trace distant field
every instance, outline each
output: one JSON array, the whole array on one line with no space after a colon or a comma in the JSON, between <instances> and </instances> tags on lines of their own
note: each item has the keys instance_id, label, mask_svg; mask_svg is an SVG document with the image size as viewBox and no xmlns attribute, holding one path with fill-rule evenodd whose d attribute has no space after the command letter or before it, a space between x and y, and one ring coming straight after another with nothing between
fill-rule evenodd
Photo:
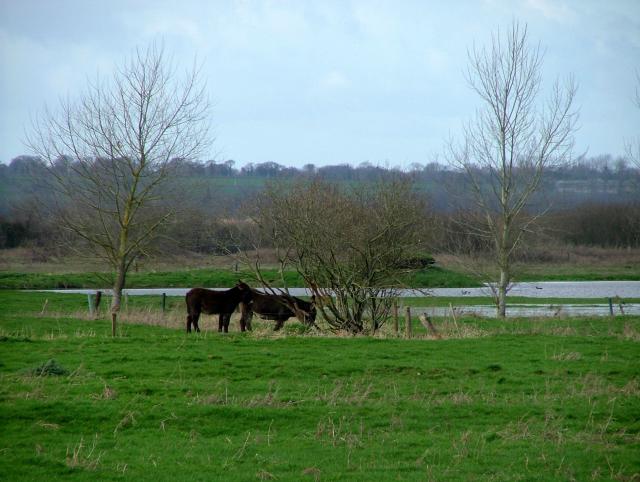
<instances>
[{"instance_id":1,"label":"distant field","mask_svg":"<svg viewBox=\"0 0 640 482\"><path fill-rule=\"evenodd\" d=\"M557 266L554 268L550 266L534 266L526 267L518 274L518 281L614 281L618 280L635 281L640 281L640 265L630 264L619 266L601 266L597 267L591 266L578 267L574 265L568 266Z\"/></svg>"},{"instance_id":2,"label":"distant field","mask_svg":"<svg viewBox=\"0 0 640 482\"><path fill-rule=\"evenodd\" d=\"M188 287L198 286L214 288L230 287L240 279L251 282L252 276L249 272L223 268L205 268L162 271L150 270L130 273L127 278L127 288ZM26 272L0 271L0 289L50 289L81 288L105 288L111 286L112 280L111 274L107 272ZM473 287L482 286L478 279L460 272L436 266L426 270L413 273L407 276L405 282L406 286L417 288L435 288L439 287L454 288ZM571 280L580 281L603 280L640 280L640 273L628 270L623 272L612 273L560 272L535 275L524 273L518 281L564 281ZM289 287L304 287L304 282L296 272L285 272L285 280ZM276 269L266 269L263 276L275 286L281 286L280 275Z\"/></svg>"},{"instance_id":3,"label":"distant field","mask_svg":"<svg viewBox=\"0 0 640 482\"><path fill-rule=\"evenodd\" d=\"M229 269L215 269L211 268L158 272L154 271L138 272L131 272L127 278L127 288L177 287L189 287L198 286L215 288L220 287L231 287L240 279L247 281L251 279L251 274L241 270L237 272ZM62 288L104 288L111 286L111 278L109 273L29 273L0 271L0 289L39 289ZM408 277L406 282L408 286L417 287L464 287L481 286L478 281L465 275L440 268L435 267L423 272L417 272ZM296 272L290 271L285 273L285 280L289 286L304 286L304 282ZM266 269L264 273L265 278L274 283L274 286L281 286L279 273L274 269Z\"/></svg>"},{"instance_id":4,"label":"distant field","mask_svg":"<svg viewBox=\"0 0 640 482\"><path fill-rule=\"evenodd\" d=\"M274 334L267 323L250 334L212 332L213 320L208 317L203 334L187 336L182 329L178 304L165 314L141 299L123 315L120 336L112 340L108 321L87 319L83 296L0 291L0 427L0 480L112 480L125 478L171 480L634 480L640 472L640 365L640 318L492 321L461 318L455 326L444 320L434 320L445 339L432 340L416 328L418 339L297 335L305 330L297 323L288 323L283 333Z\"/></svg>"},{"instance_id":5,"label":"distant field","mask_svg":"<svg viewBox=\"0 0 640 482\"><path fill-rule=\"evenodd\" d=\"M579 246L569 246L557 247L551 246L547 248L535 248L535 255L548 259L543 261L516 262L513 269L515 281L600 281L619 280L636 281L640 280L640 249L627 249L599 248ZM467 266L474 266L474 261L462 256L456 256L448 254L436 255L439 266L450 271L461 272L467 272ZM483 266L480 270L487 273L493 272L488 266Z\"/></svg>"},{"instance_id":6,"label":"distant field","mask_svg":"<svg viewBox=\"0 0 640 482\"><path fill-rule=\"evenodd\" d=\"M0 251L0 289L95 288L103 288L111 285L111 275L106 267L78 257L58 257L37 249L18 248ZM549 248L553 261L520 263L515 266L514 281L580 281L619 280L640 281L640 250L604 249L580 247L566 247L562 250ZM229 257L200 255L192 253L183 253L172 257L166 256L144 260L137 271L132 269L127 278L127 287L136 288L205 286L213 288L230 286L240 279L251 282L251 274L242 270L236 272L236 262ZM464 257L441 253L434 254L437 264L429 269L415 272L408 276L405 282L408 287L431 288L442 287L457 288L481 286L480 280L468 272L474 261ZM302 279L293 270L284 273L288 286L304 286ZM274 265L265 265L265 277L276 284L280 284L278 271ZM482 272L492 272L486 267L482 267Z\"/></svg>"}]
</instances>

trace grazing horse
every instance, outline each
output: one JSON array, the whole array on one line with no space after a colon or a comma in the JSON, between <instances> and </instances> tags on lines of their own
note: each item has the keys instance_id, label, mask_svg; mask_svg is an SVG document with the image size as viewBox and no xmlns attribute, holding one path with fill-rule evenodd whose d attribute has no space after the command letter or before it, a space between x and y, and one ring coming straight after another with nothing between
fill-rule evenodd
<instances>
[{"instance_id":1,"label":"grazing horse","mask_svg":"<svg viewBox=\"0 0 640 482\"><path fill-rule=\"evenodd\" d=\"M186 295L186 301L188 314L187 319L187 333L191 332L192 324L196 333L200 331L198 321L201 313L219 315L219 321L218 332L228 332L228 328L231 316L241 302L246 303L250 301L252 294L251 288L246 284L242 282L238 282L236 286L226 291L217 291L201 288L193 288ZM244 330L244 323L241 323L242 332Z\"/></svg>"},{"instance_id":2,"label":"grazing horse","mask_svg":"<svg viewBox=\"0 0 640 482\"><path fill-rule=\"evenodd\" d=\"M251 329L251 320L253 313L257 313L260 318L270 320L276 320L275 330L281 329L287 319L294 316L309 325L315 325L316 312L315 301L315 297L312 297L311 302L308 302L296 297L285 295L266 294L253 290L250 302L242 302L241 309L242 313L241 324Z\"/></svg>"}]
</instances>

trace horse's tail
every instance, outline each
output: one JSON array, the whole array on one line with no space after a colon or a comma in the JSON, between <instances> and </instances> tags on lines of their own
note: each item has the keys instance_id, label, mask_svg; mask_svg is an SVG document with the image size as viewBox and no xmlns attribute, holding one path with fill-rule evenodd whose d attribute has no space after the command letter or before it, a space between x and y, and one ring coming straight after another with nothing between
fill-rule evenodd
<instances>
[{"instance_id":1,"label":"horse's tail","mask_svg":"<svg viewBox=\"0 0 640 482\"><path fill-rule=\"evenodd\" d=\"M200 299L196 296L198 292L194 289L192 289L186 293L185 297L185 301L187 308L188 314L193 314L199 311L199 304Z\"/></svg>"},{"instance_id":2,"label":"horse's tail","mask_svg":"<svg viewBox=\"0 0 640 482\"><path fill-rule=\"evenodd\" d=\"M186 329L190 333L192 325L197 331L197 325L199 317L200 312L199 299L196 295L197 292L193 289L186 293L185 301L187 308L187 312Z\"/></svg>"}]
</instances>

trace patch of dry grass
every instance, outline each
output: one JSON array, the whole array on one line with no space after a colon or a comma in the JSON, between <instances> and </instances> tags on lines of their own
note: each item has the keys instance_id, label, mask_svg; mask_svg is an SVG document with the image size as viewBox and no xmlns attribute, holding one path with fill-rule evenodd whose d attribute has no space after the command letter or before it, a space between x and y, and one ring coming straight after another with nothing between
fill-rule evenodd
<instances>
[{"instance_id":1,"label":"patch of dry grass","mask_svg":"<svg viewBox=\"0 0 640 482\"><path fill-rule=\"evenodd\" d=\"M91 471L96 470L100 464L100 460L105 452L95 453L98 438L96 434L93 439L91 446L86 445L82 436L79 443L71 447L67 447L65 462L66 465L71 468L80 468Z\"/></svg>"},{"instance_id":2,"label":"patch of dry grass","mask_svg":"<svg viewBox=\"0 0 640 482\"><path fill-rule=\"evenodd\" d=\"M558 361L569 361L580 360L582 357L581 353L577 352L570 352L566 353L562 352L564 353L560 353L552 355L551 359Z\"/></svg>"}]
</instances>

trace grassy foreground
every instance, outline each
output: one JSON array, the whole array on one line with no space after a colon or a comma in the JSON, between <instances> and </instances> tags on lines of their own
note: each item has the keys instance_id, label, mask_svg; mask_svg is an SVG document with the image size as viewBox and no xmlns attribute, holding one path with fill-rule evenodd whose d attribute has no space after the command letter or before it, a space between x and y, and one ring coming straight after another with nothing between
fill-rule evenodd
<instances>
[{"instance_id":1,"label":"grassy foreground","mask_svg":"<svg viewBox=\"0 0 640 482\"><path fill-rule=\"evenodd\" d=\"M231 333L225 336L209 331L189 336L162 321L162 313L147 310L145 319L131 316L118 338L111 339L108 321L85 319L77 310L84 297L32 293L22 294L0 291L0 480L40 480L64 478L91 480L131 479L188 480L636 480L640 475L640 318L498 321L471 319L459 320L455 328L435 319L445 336L443 340L310 336L293 336L300 326L287 324L288 337L262 328L249 335ZM132 324L132 319L162 326ZM50 301L42 316L45 295Z\"/></svg>"}]
</instances>

